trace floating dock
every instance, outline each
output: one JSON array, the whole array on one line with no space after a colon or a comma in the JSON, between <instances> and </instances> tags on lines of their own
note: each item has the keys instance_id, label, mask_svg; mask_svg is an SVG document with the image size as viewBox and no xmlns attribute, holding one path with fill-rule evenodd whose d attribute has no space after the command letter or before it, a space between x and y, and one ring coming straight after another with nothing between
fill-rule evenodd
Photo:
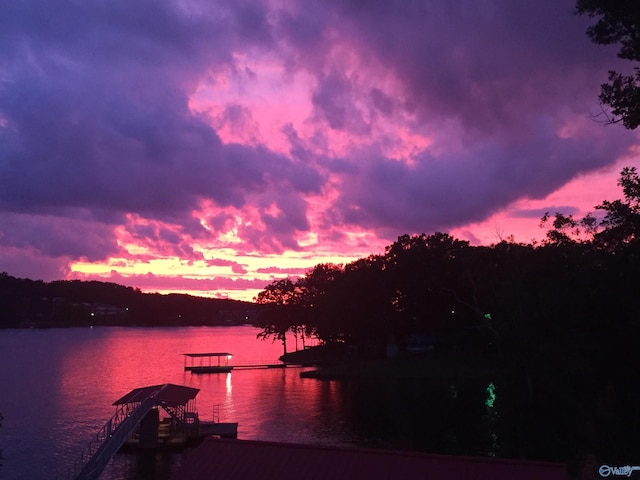
<instances>
[{"instance_id":1,"label":"floating dock","mask_svg":"<svg viewBox=\"0 0 640 480\"><path fill-rule=\"evenodd\" d=\"M228 364L229 360L232 358L232 354L225 352L215 352L211 353L184 353L184 370L194 373L228 373L234 368ZM213 361L217 359L217 364ZM200 363L196 364L198 359Z\"/></svg>"},{"instance_id":2,"label":"floating dock","mask_svg":"<svg viewBox=\"0 0 640 480\"><path fill-rule=\"evenodd\" d=\"M288 366L299 366L285 363L264 364L229 365L229 361L234 356L230 353L226 352L212 352L210 353L183 353L184 359L184 370L196 374L228 373L234 370L268 369L281 368L285 368Z\"/></svg>"}]
</instances>

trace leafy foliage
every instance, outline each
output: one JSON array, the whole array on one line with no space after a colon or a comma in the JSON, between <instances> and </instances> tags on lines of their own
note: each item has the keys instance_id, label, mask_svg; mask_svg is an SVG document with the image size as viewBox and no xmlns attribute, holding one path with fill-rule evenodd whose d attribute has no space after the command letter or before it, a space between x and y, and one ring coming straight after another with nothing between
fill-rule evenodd
<instances>
[{"instance_id":1,"label":"leafy foliage","mask_svg":"<svg viewBox=\"0 0 640 480\"><path fill-rule=\"evenodd\" d=\"M298 327L297 316L297 308L294 312L293 308L298 306L300 302L301 288L288 278L275 281L268 285L263 291L259 293L256 299L258 304L267 305L271 306L271 308L264 310L258 318L256 325L262 328L262 332L258 334L258 338L265 339L272 337L282 342L285 355L287 353L286 334L288 330L297 331Z\"/></svg>"},{"instance_id":2,"label":"leafy foliage","mask_svg":"<svg viewBox=\"0 0 640 480\"><path fill-rule=\"evenodd\" d=\"M622 170L618 185L623 188L624 199L612 201L605 200L602 204L595 207L607 213L602 222L604 230L596 236L596 240L602 245L614 250L630 243L636 243L640 238L640 178L635 167L627 167Z\"/></svg>"},{"instance_id":3,"label":"leafy foliage","mask_svg":"<svg viewBox=\"0 0 640 480\"><path fill-rule=\"evenodd\" d=\"M576 7L578 13L594 18L598 18L597 22L587 29L587 34L594 43L606 45L620 44L620 50L618 54L620 58L636 62L640 60L640 4L634 0L577 0ZM627 129L636 129L640 124L640 70L634 66L634 73L628 75L613 71L609 72L609 83L602 85L600 99L604 104L609 105L614 116L611 122L622 122Z\"/></svg>"}]
</instances>

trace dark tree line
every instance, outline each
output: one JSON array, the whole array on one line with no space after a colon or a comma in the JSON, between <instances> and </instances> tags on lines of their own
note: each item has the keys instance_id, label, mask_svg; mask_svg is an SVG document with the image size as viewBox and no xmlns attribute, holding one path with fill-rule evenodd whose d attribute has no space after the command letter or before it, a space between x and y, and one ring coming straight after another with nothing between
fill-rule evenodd
<instances>
[{"instance_id":1,"label":"dark tree line","mask_svg":"<svg viewBox=\"0 0 640 480\"><path fill-rule=\"evenodd\" d=\"M565 459L576 449L592 449L610 460L630 461L640 445L633 434L640 426L640 387L633 384L640 361L640 303L637 298L637 282L640 271L640 180L635 168L624 168L620 177L623 199L604 202L595 208L602 214L578 219L559 213L542 217L547 230L546 240L534 245L504 241L492 246L474 247L445 233L402 235L382 253L344 265L319 264L301 278L275 281L259 294L256 301L269 307L259 321L262 337L284 339L287 331L316 338L325 343L347 346L361 355L385 357L386 346L418 335L437 340L433 362L438 362L440 350L468 362L493 360L496 378L501 379L498 405L506 412L513 440L503 453L521 457Z\"/></svg>"},{"instance_id":2,"label":"dark tree line","mask_svg":"<svg viewBox=\"0 0 640 480\"><path fill-rule=\"evenodd\" d=\"M253 315L254 308L250 303L221 299L211 299L181 294L162 295L155 293L146 294L137 289L107 282L71 280L47 282L12 277L6 273L0 273L0 328L15 327L60 327L98 325L147 325L151 326L168 325L213 325L233 323L247 323L247 315ZM235 314L246 311L245 315Z\"/></svg>"},{"instance_id":3,"label":"dark tree line","mask_svg":"<svg viewBox=\"0 0 640 480\"><path fill-rule=\"evenodd\" d=\"M273 336L282 341L288 331L300 336L314 337L324 342L376 345L381 353L386 342L414 333L433 335L458 334L462 331L484 332L480 340L498 344L498 339L519 328L535 329L537 333L552 332L558 336L563 328L572 329L584 326L587 319L595 324L614 313L618 317L633 317L638 311L634 302L613 302L613 296L626 295L631 298L638 265L638 249L640 234L640 181L635 168L624 168L619 177L624 199L603 202L594 208L602 212L599 222L592 213L581 219L559 213L543 215L542 226L548 228L546 239L538 244L526 244L504 241L489 247L474 247L445 233L400 236L382 255L373 255L345 265L319 264L301 278L275 280L256 297L257 303L270 306L259 320L265 338ZM580 318L580 325L569 325L571 318Z\"/></svg>"},{"instance_id":4,"label":"dark tree line","mask_svg":"<svg viewBox=\"0 0 640 480\"><path fill-rule=\"evenodd\" d=\"M634 381L640 358L637 342L640 334L640 303L637 298L637 284L640 271L640 180L635 168L625 168L620 175L623 199L603 202L595 208L604 216L588 215L580 220L559 212L544 215L541 222L549 229L545 240L539 244L523 244L505 241L490 247L473 247L444 233L401 236L381 254L344 265L318 265L301 279L276 281L257 297L257 302L271 306L260 320L264 339L273 336L285 342L287 330L315 337L327 343L367 346L367 354L382 355L385 344L416 333L444 338L477 358L488 355L497 359L495 374L499 382L497 404L501 412L501 435L506 439L501 454L523 457L568 460L573 455L592 454L611 465L635 463L640 446L636 433L640 427L640 388ZM576 12L596 20L586 33L594 43L621 46L617 57L632 62L632 73L610 70L608 81L601 86L600 101L611 110L604 113L606 123L620 123L630 130L640 127L640 4L636 0L576 0Z\"/></svg>"}]
</instances>

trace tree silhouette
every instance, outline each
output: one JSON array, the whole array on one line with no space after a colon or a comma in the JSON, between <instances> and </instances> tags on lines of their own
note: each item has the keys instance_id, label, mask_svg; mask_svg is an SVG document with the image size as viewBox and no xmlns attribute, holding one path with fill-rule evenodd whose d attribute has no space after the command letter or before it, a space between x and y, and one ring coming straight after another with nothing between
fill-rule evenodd
<instances>
[{"instance_id":1,"label":"tree silhouette","mask_svg":"<svg viewBox=\"0 0 640 480\"><path fill-rule=\"evenodd\" d=\"M255 325L263 329L256 337L265 340L272 337L273 341L278 340L282 342L283 348L283 353L287 354L286 332L297 325L297 314L298 309L293 309L300 304L301 288L291 280L287 278L274 281L258 294L255 301L259 304L266 305L270 307L264 310L259 317Z\"/></svg>"},{"instance_id":2,"label":"tree silhouette","mask_svg":"<svg viewBox=\"0 0 640 480\"><path fill-rule=\"evenodd\" d=\"M587 34L594 43L606 45L615 44L620 44L619 58L638 62L640 58L640 4L635 0L577 0L576 7L577 13L598 19L596 23L587 29ZM609 119L610 123L622 122L627 129L636 129L640 124L640 69L636 66L633 74L624 74L611 70L609 74L609 83L602 84L600 98L601 102L611 107L614 117Z\"/></svg>"},{"instance_id":3,"label":"tree silhouette","mask_svg":"<svg viewBox=\"0 0 640 480\"><path fill-rule=\"evenodd\" d=\"M606 200L595 208L605 211L606 215L601 223L604 230L596 235L596 240L610 249L615 249L628 244L637 242L640 238L640 178L635 167L627 167L622 170L618 184L623 189L624 199L611 201Z\"/></svg>"}]
</instances>

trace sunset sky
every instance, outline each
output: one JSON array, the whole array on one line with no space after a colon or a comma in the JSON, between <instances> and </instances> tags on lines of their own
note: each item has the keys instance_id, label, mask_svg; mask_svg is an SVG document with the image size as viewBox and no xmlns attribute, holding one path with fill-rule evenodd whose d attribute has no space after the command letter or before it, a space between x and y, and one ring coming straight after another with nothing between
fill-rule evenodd
<instances>
[{"instance_id":1,"label":"sunset sky","mask_svg":"<svg viewBox=\"0 0 640 480\"><path fill-rule=\"evenodd\" d=\"M638 165L638 135L618 125L604 125L591 117L602 111L597 97L608 70L631 68L616 57L617 48L593 45L584 32L593 19L575 16L573 0L237 0L108 0L29 0L0 2L0 271L34 279L99 279L159 292L175 291L248 300L275 278L301 274L320 262L342 263L380 252L401 234L448 232L475 245L495 243L512 235L520 243L544 236L538 222L544 211L583 215L603 200L620 198L617 176L622 167Z\"/></svg>"}]
</instances>

